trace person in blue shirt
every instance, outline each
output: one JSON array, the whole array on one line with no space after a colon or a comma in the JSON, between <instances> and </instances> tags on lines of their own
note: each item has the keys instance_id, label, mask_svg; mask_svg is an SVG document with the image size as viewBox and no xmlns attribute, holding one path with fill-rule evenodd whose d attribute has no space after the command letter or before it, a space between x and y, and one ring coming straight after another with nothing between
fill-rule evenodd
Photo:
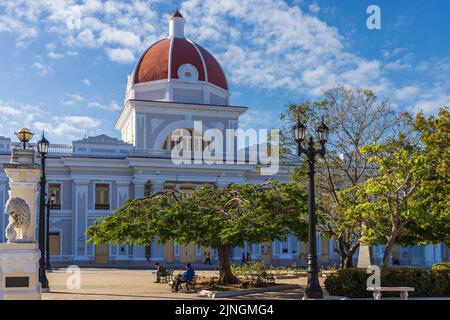
<instances>
[{"instance_id":1,"label":"person in blue shirt","mask_svg":"<svg viewBox=\"0 0 450 320\"><path fill-rule=\"evenodd\" d=\"M195 272L190 263L187 263L185 267L186 268L185 272L177 277L173 283L172 288L173 291L178 292L179 287L181 283L185 283L193 280L195 275Z\"/></svg>"}]
</instances>

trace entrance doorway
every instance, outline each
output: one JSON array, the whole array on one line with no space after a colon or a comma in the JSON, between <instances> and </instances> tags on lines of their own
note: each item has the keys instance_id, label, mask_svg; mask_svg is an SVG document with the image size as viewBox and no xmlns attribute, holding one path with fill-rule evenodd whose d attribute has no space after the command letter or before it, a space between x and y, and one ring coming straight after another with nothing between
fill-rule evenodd
<instances>
[{"instance_id":1,"label":"entrance doorway","mask_svg":"<svg viewBox=\"0 0 450 320\"><path fill-rule=\"evenodd\" d=\"M191 262L191 263L195 261L195 245L193 244L189 244L189 245L180 247L180 262Z\"/></svg>"},{"instance_id":2,"label":"entrance doorway","mask_svg":"<svg viewBox=\"0 0 450 320\"><path fill-rule=\"evenodd\" d=\"M59 232L50 232L49 235L49 251L50 255L60 255L61 253L61 237Z\"/></svg>"},{"instance_id":3,"label":"entrance doorway","mask_svg":"<svg viewBox=\"0 0 450 320\"><path fill-rule=\"evenodd\" d=\"M95 262L100 264L104 264L109 263L109 245L107 244L98 244L100 245L95 245Z\"/></svg>"}]
</instances>

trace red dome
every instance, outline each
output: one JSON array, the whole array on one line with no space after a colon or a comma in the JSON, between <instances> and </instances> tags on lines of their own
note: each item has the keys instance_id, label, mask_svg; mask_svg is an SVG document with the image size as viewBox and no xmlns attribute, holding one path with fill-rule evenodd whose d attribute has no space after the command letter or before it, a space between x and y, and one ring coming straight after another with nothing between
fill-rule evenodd
<instances>
[{"instance_id":1,"label":"red dome","mask_svg":"<svg viewBox=\"0 0 450 320\"><path fill-rule=\"evenodd\" d=\"M220 65L214 57L205 49L199 45L192 42L184 38L170 37L172 38L163 39L150 46L143 55L137 65L134 74L134 83L141 83L151 81L169 79L168 75L170 69L170 79L178 79L178 70L181 65L186 64L190 64L196 67L199 81L206 81L215 85L223 89L228 90L226 78Z\"/></svg>"}]
</instances>

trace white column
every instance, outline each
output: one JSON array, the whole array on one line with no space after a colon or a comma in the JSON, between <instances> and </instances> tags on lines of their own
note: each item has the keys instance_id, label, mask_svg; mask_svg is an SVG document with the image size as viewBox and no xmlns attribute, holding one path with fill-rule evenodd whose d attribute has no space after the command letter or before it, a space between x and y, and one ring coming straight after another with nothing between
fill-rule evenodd
<instances>
[{"instance_id":1,"label":"white column","mask_svg":"<svg viewBox=\"0 0 450 320\"><path fill-rule=\"evenodd\" d=\"M129 191L130 185L128 181L118 181L116 182L117 188L117 192L116 196L117 202L117 207L119 207L125 203L129 196Z\"/></svg>"},{"instance_id":2,"label":"white column","mask_svg":"<svg viewBox=\"0 0 450 320\"><path fill-rule=\"evenodd\" d=\"M129 197L130 182L128 181L116 181L117 188L116 195L117 207L118 207L122 206ZM127 248L124 250L128 251L128 246L122 245L116 245L116 260L120 257L124 257L125 255L120 254L120 248L122 247Z\"/></svg>"},{"instance_id":3,"label":"white column","mask_svg":"<svg viewBox=\"0 0 450 320\"><path fill-rule=\"evenodd\" d=\"M138 179L134 179L133 182L134 194L134 198L139 198L144 196L145 190L145 185L146 181Z\"/></svg>"},{"instance_id":4,"label":"white column","mask_svg":"<svg viewBox=\"0 0 450 320\"><path fill-rule=\"evenodd\" d=\"M7 198L17 197L23 199L28 204L31 215L31 221L29 229L25 232L28 239L33 242L37 242L36 240L38 220L38 211L37 209L38 205L39 189L38 182L40 178L41 172L40 166L31 163L28 168L26 165L11 163L6 163L4 167L5 172L9 179L9 197L4 197Z\"/></svg>"},{"instance_id":5,"label":"white column","mask_svg":"<svg viewBox=\"0 0 450 320\"><path fill-rule=\"evenodd\" d=\"M437 255L436 245L430 244L426 246L425 247L425 264L429 266L430 266L435 263L438 262Z\"/></svg>"},{"instance_id":6,"label":"white column","mask_svg":"<svg viewBox=\"0 0 450 320\"><path fill-rule=\"evenodd\" d=\"M163 192L164 190L164 186L165 180L161 179L151 179L151 182L152 192Z\"/></svg>"},{"instance_id":7,"label":"white column","mask_svg":"<svg viewBox=\"0 0 450 320\"><path fill-rule=\"evenodd\" d=\"M87 246L85 233L88 223L88 187L89 181L85 179L73 179L74 185L75 205L73 210L74 220L73 218L74 226L74 259L79 260L88 260L87 253Z\"/></svg>"},{"instance_id":8,"label":"white column","mask_svg":"<svg viewBox=\"0 0 450 320\"><path fill-rule=\"evenodd\" d=\"M159 261L160 260L164 260L163 248L163 244L157 244L154 241L151 245L151 260ZM152 192L163 192L164 190L164 186L165 180L161 178L151 178L151 184Z\"/></svg>"}]
</instances>

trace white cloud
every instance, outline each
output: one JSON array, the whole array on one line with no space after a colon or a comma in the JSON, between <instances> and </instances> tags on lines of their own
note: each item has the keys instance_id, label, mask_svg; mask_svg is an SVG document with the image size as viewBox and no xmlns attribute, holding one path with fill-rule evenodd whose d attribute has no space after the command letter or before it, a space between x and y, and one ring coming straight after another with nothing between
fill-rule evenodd
<instances>
[{"instance_id":1,"label":"white cloud","mask_svg":"<svg viewBox=\"0 0 450 320\"><path fill-rule=\"evenodd\" d=\"M414 98L419 91L420 90L418 87L412 86L406 86L395 91L394 94L395 98L402 101L405 100L410 100Z\"/></svg>"},{"instance_id":2,"label":"white cloud","mask_svg":"<svg viewBox=\"0 0 450 320\"><path fill-rule=\"evenodd\" d=\"M122 109L122 107L117 103L118 102L114 100L107 104L102 104L98 102L90 102L88 105L89 108L93 108L110 111L118 111Z\"/></svg>"},{"instance_id":3,"label":"white cloud","mask_svg":"<svg viewBox=\"0 0 450 320\"><path fill-rule=\"evenodd\" d=\"M115 61L121 63L129 63L135 61L135 58L133 53L130 49L120 48L107 48L106 51L107 54L112 61Z\"/></svg>"},{"instance_id":4,"label":"white cloud","mask_svg":"<svg viewBox=\"0 0 450 320\"><path fill-rule=\"evenodd\" d=\"M279 114L272 112L265 112L263 113L256 110L249 110L240 117L239 122L239 127L245 130L247 129L272 128L281 128L281 122L279 119Z\"/></svg>"},{"instance_id":5,"label":"white cloud","mask_svg":"<svg viewBox=\"0 0 450 320\"><path fill-rule=\"evenodd\" d=\"M433 88L428 90L423 90L418 96L415 101L417 102L409 110L415 112L422 111L428 114L436 113L439 109L445 106L450 107L450 94L448 90L448 86L437 86Z\"/></svg>"},{"instance_id":6,"label":"white cloud","mask_svg":"<svg viewBox=\"0 0 450 320\"><path fill-rule=\"evenodd\" d=\"M308 6L309 11L311 11L313 13L318 13L320 11L320 7L319 4L315 3L313 3Z\"/></svg>"},{"instance_id":7,"label":"white cloud","mask_svg":"<svg viewBox=\"0 0 450 320\"><path fill-rule=\"evenodd\" d=\"M386 71L387 70L394 71L400 71L408 69L412 67L409 63L406 62L401 60L395 60L395 61L387 63L385 66Z\"/></svg>"},{"instance_id":8,"label":"white cloud","mask_svg":"<svg viewBox=\"0 0 450 320\"><path fill-rule=\"evenodd\" d=\"M56 46L52 43L48 43L46 46L47 51L48 53L48 57L52 59L60 59L64 57L65 56L61 53L56 52Z\"/></svg>"},{"instance_id":9,"label":"white cloud","mask_svg":"<svg viewBox=\"0 0 450 320\"><path fill-rule=\"evenodd\" d=\"M115 44L123 46L129 48L135 48L139 47L140 43L140 39L137 35L132 32L128 31L124 31L113 28L106 28L101 31L100 35L99 40L101 44Z\"/></svg>"},{"instance_id":10,"label":"white cloud","mask_svg":"<svg viewBox=\"0 0 450 320\"><path fill-rule=\"evenodd\" d=\"M42 77L46 76L54 70L51 67L39 62L34 62L31 66L31 67L36 73L38 75Z\"/></svg>"},{"instance_id":11,"label":"white cloud","mask_svg":"<svg viewBox=\"0 0 450 320\"><path fill-rule=\"evenodd\" d=\"M90 86L91 84L90 80L86 78L81 81L85 84L85 85Z\"/></svg>"},{"instance_id":12,"label":"white cloud","mask_svg":"<svg viewBox=\"0 0 450 320\"><path fill-rule=\"evenodd\" d=\"M79 93L76 93L72 94L67 94L65 98L66 99L63 99L62 103L67 106L72 106L77 104L83 101L84 99Z\"/></svg>"},{"instance_id":13,"label":"white cloud","mask_svg":"<svg viewBox=\"0 0 450 320\"><path fill-rule=\"evenodd\" d=\"M22 127L28 127L37 136L43 129L51 143L58 142L67 142L72 140L79 139L85 134L98 134L100 130L101 121L92 117L75 115L59 116L51 116L42 106L36 105L25 104L18 102L8 102L0 100L0 136L10 137L15 141L15 132Z\"/></svg>"},{"instance_id":14,"label":"white cloud","mask_svg":"<svg viewBox=\"0 0 450 320\"><path fill-rule=\"evenodd\" d=\"M60 59L64 57L64 55L60 53L53 52L49 52L48 55L51 59Z\"/></svg>"},{"instance_id":15,"label":"white cloud","mask_svg":"<svg viewBox=\"0 0 450 320\"><path fill-rule=\"evenodd\" d=\"M99 128L102 122L89 116L65 116L61 117L55 116L57 117L53 117L51 122L39 121L34 124L37 129L42 130L49 133L49 140L53 135L53 137L61 139L66 142L80 139L83 135L88 134L96 134L99 132Z\"/></svg>"},{"instance_id":16,"label":"white cloud","mask_svg":"<svg viewBox=\"0 0 450 320\"><path fill-rule=\"evenodd\" d=\"M406 100L409 91L404 87L417 87L418 103L430 110L436 109L432 105L444 103L450 94L448 78L450 71L450 57L424 61L412 61L407 48L381 49L381 60L367 59L357 54L347 46L349 42L338 29L319 19L315 13L327 11L327 7L321 8L315 0L303 10L298 6L279 0L229 0L225 1L209 0L184 0L179 7L186 19L186 33L188 37L203 45L218 58L232 85L283 91L307 96L320 94L323 89L338 85L370 87L380 96L391 96L401 102ZM31 1L25 0L1 0L0 5L0 31L17 34L17 46L25 46L42 32L51 36L53 46L47 51L48 56L53 59L77 55L84 47L99 50L111 60L121 63L132 63L150 44L167 35L168 30L167 13L162 15L156 14L164 0L133 1L129 2L90 0L92 1L54 0ZM33 64L32 69L42 76L48 75L52 70L42 59ZM391 78L393 73L403 76L394 82ZM111 106L98 103L97 108L106 108ZM401 23L406 21L403 16L398 18ZM436 96L430 96L428 92L434 92ZM426 73L428 79L421 80Z\"/></svg>"}]
</instances>

